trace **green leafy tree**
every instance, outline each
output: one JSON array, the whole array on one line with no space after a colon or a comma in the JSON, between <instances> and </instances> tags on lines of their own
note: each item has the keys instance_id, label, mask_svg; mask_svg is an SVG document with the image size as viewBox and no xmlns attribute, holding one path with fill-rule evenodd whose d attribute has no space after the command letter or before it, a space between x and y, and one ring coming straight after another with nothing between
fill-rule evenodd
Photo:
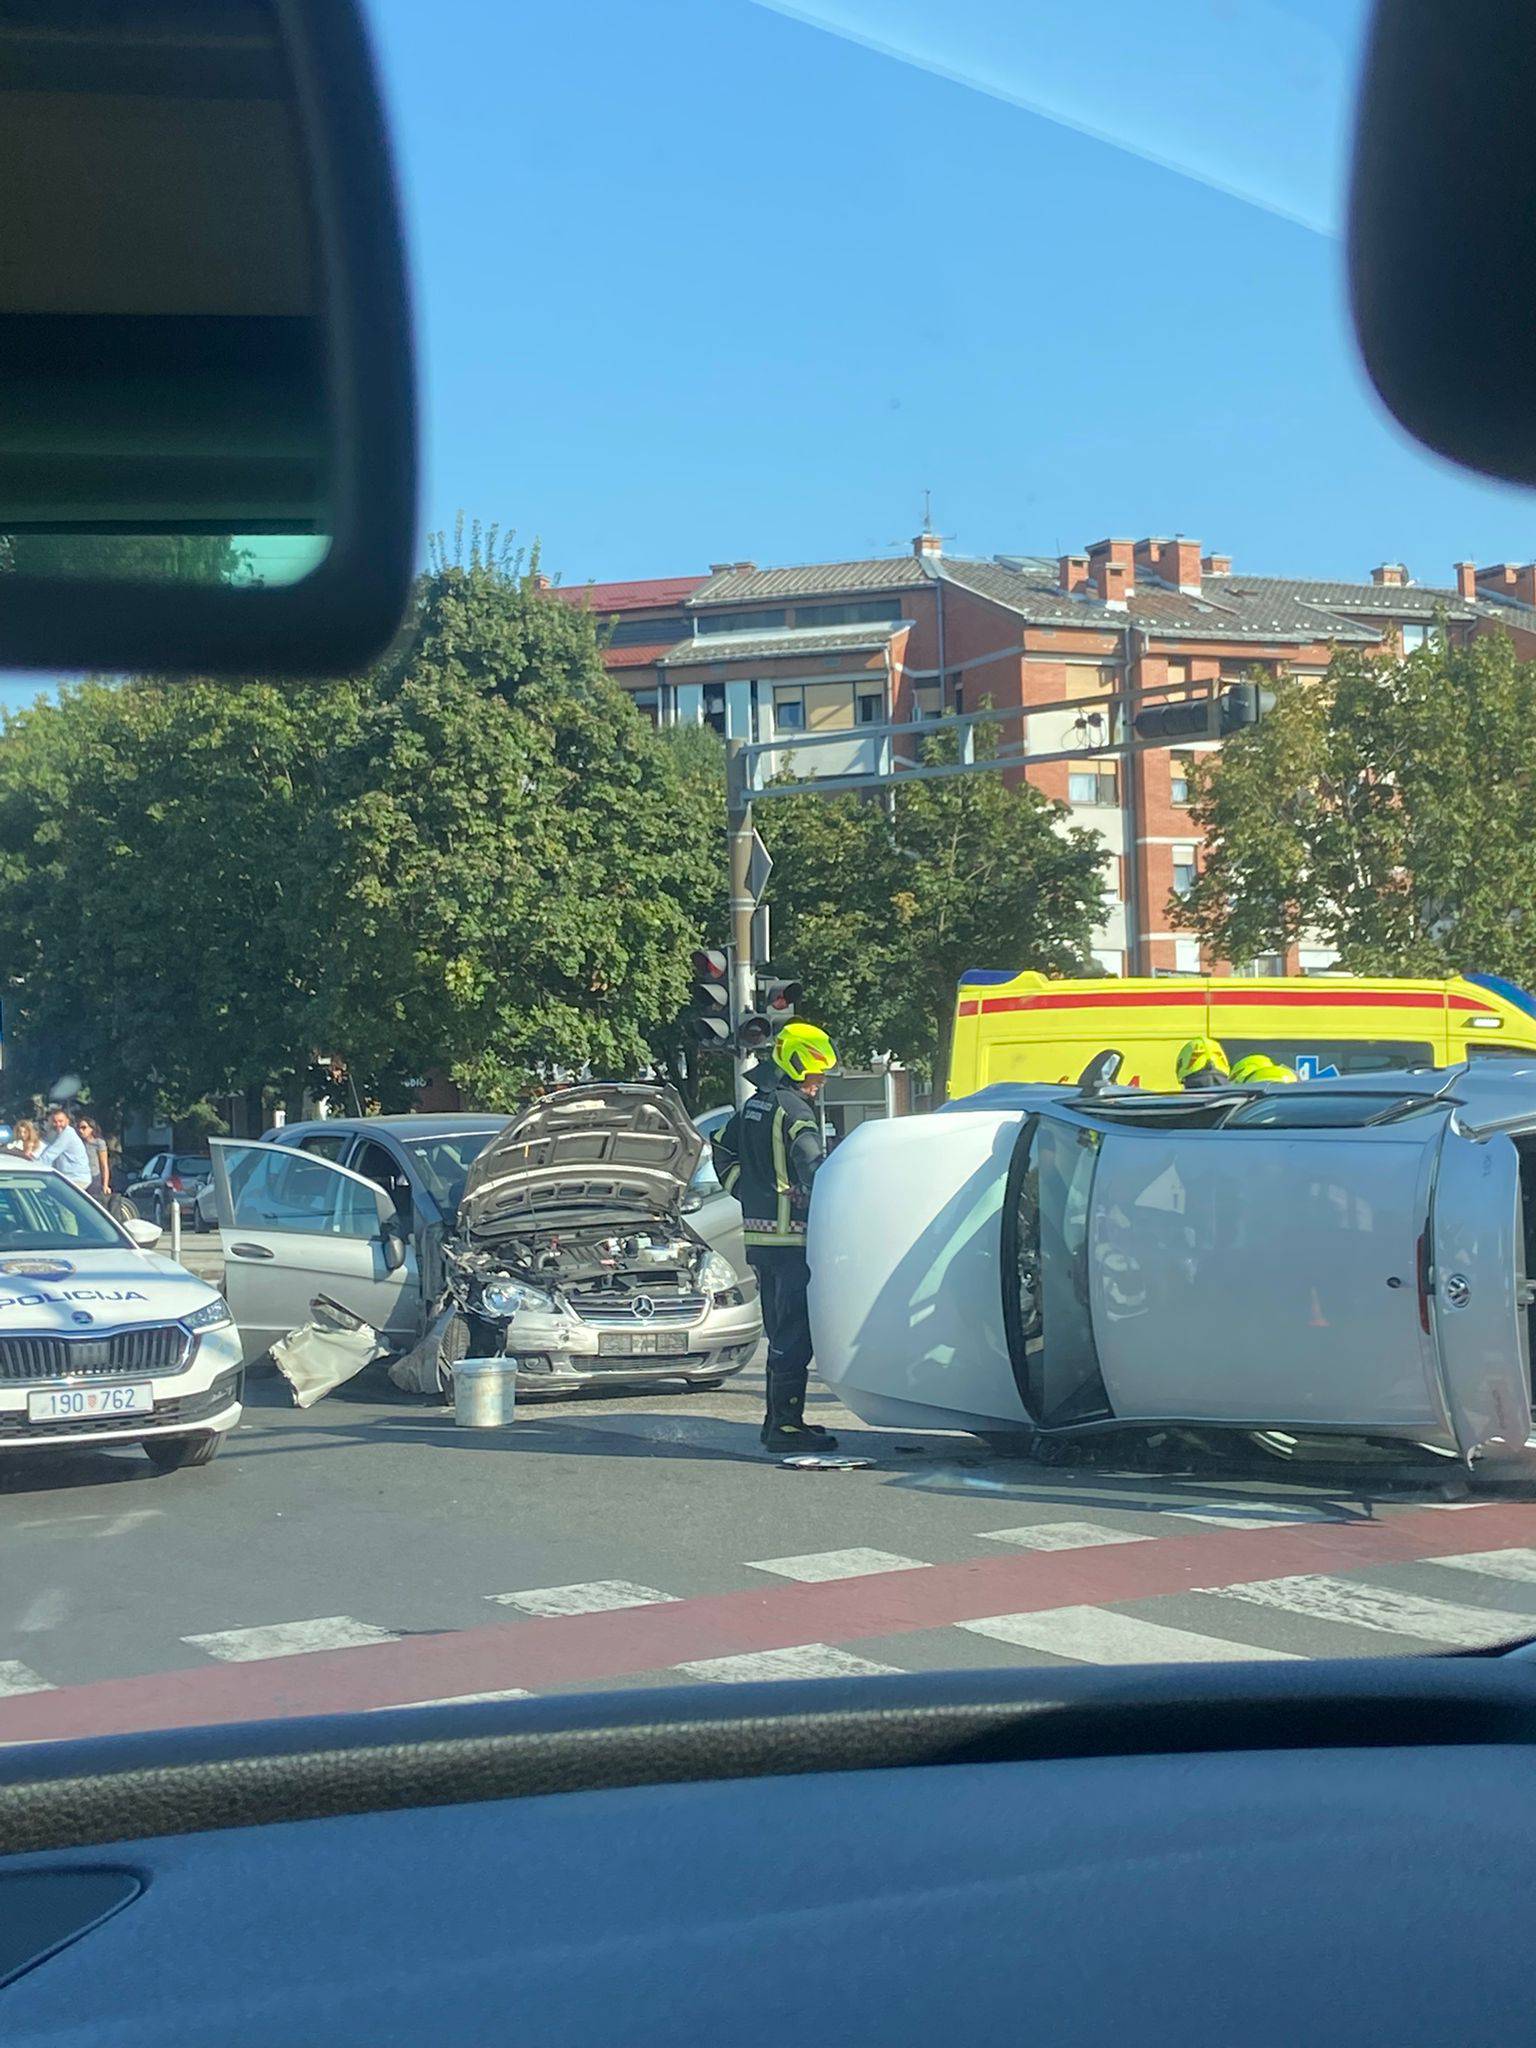
<instances>
[{"instance_id":1,"label":"green leafy tree","mask_svg":"<svg viewBox=\"0 0 1536 2048\"><path fill-rule=\"evenodd\" d=\"M427 1071L448 1072L477 1104L503 1108L562 1070L632 1076L660 1058L688 997L688 955L697 938L696 906L707 892L716 821L679 755L660 740L602 668L591 615L542 589L532 568L483 559L441 564L423 582L411 629L380 673L376 698L337 764L338 799L330 825L329 867L349 879L330 931L329 1014L334 1045L384 1100Z\"/></svg>"},{"instance_id":2,"label":"green leafy tree","mask_svg":"<svg viewBox=\"0 0 1536 2048\"><path fill-rule=\"evenodd\" d=\"M361 705L355 684L290 687L191 680L172 683L80 684L8 720L0 740L0 956L7 964L6 1010L22 1086L45 1088L60 1071L83 1074L99 1104L147 1106L179 1116L206 1095L288 1084L308 1063L326 957L326 877L316 866L316 828L327 803L327 761L338 736L356 725Z\"/></svg>"},{"instance_id":3,"label":"green leafy tree","mask_svg":"<svg viewBox=\"0 0 1536 2048\"><path fill-rule=\"evenodd\" d=\"M228 535L176 534L80 534L0 534L0 571L41 578L212 585L245 576L253 559L252 551Z\"/></svg>"},{"instance_id":4,"label":"green leafy tree","mask_svg":"<svg viewBox=\"0 0 1536 2048\"><path fill-rule=\"evenodd\" d=\"M1087 972L1092 931L1103 914L1105 850L1097 834L1066 826L1068 812L1028 784L1009 785L999 771L899 785L888 796L824 798L808 795L772 799L758 806L758 822L776 864L770 886L775 964L805 982L804 1012L827 1024L845 1059L862 1061L885 1051L941 1081L948 1067L956 984L967 967L985 964L1063 974ZM939 733L924 748L932 763L954 759L953 739Z\"/></svg>"},{"instance_id":5,"label":"green leafy tree","mask_svg":"<svg viewBox=\"0 0 1536 2048\"><path fill-rule=\"evenodd\" d=\"M1272 715L1228 741L1203 774L1193 813L1206 838L1205 868L1189 896L1171 907L1177 922L1200 935L1220 957L1238 961L1312 937L1337 949L1345 968L1364 973L1435 975L1469 969L1505 974L1529 986L1536 975L1536 664L1518 662L1510 638L1499 632L1453 648L1439 636L1400 662L1340 651L1319 683L1282 685Z\"/></svg>"}]
</instances>

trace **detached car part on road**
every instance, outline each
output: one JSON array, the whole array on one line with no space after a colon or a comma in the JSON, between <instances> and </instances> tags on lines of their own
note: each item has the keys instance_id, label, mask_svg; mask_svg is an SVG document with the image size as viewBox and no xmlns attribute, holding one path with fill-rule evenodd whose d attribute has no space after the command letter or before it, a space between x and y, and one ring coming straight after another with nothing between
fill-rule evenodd
<instances>
[{"instance_id":1,"label":"detached car part on road","mask_svg":"<svg viewBox=\"0 0 1536 2048\"><path fill-rule=\"evenodd\" d=\"M409 1116L328 1120L285 1128L260 1144L215 1139L214 1168L228 1295L249 1361L312 1322L311 1302L323 1295L378 1333L382 1349L397 1355L389 1376L407 1392L446 1390L455 1361L472 1353L517 1356L523 1392L656 1380L715 1381L743 1367L762 1333L755 1278L745 1260L739 1205L720 1188L698 1133L673 1090L636 1084L594 1084L558 1091L514 1121L484 1116Z\"/></svg>"},{"instance_id":2,"label":"detached car part on road","mask_svg":"<svg viewBox=\"0 0 1536 2048\"><path fill-rule=\"evenodd\" d=\"M13 1451L138 1444L163 1471L208 1462L240 1418L243 1371L239 1340L224 1302L211 1287L150 1248L160 1236L158 1226L142 1220L120 1225L58 1173L18 1157L0 1155L0 1456Z\"/></svg>"},{"instance_id":3,"label":"detached car part on road","mask_svg":"<svg viewBox=\"0 0 1536 2048\"><path fill-rule=\"evenodd\" d=\"M1421 1446L1487 1475L1535 1475L1529 1330L1536 1245L1536 1066L1489 1065L1189 1096L1004 1083L934 1115L860 1126L819 1175L810 1219L811 1313L819 1372L852 1411L873 1424L1078 1437L1132 1426L1367 1438Z\"/></svg>"}]
</instances>

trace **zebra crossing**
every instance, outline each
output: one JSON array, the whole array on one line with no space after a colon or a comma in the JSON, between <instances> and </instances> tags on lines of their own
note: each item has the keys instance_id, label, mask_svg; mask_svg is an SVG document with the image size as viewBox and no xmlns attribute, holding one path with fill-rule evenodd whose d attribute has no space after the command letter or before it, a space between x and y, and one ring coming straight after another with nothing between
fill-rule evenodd
<instances>
[{"instance_id":1,"label":"zebra crossing","mask_svg":"<svg viewBox=\"0 0 1536 2048\"><path fill-rule=\"evenodd\" d=\"M1124 1666L1145 1663L1208 1663L1459 1650L1536 1634L1536 1541L1536 1510L1472 1503L1420 1503L1472 1512L1470 1523L1351 1519L1331 1510L1247 1501L1230 1514L1168 1506L1157 1517L1161 1534L1093 1514L1044 1515L1029 1524L973 1531L974 1557L940 1561L865 1545L747 1560L735 1569L739 1590L711 1595L617 1578L489 1591L479 1596L503 1617L489 1627L436 1636L446 1654L460 1641L474 1650L459 1685L390 1679L378 1707L527 1697L553 1686L857 1676L966 1664ZM190 1685L201 1664L263 1674L285 1665L326 1671L335 1685L414 1645L387 1613L242 1617L226 1628L182 1635L175 1678ZM29 1640L27 1659L0 1659L0 1743L13 1715L37 1730L51 1702L94 1689L49 1666L45 1635ZM1411 1525L1430 1535L1383 1549L1374 1532ZM1322 1569L1284 1570L1314 1549ZM579 1640L586 1646L573 1666L560 1649ZM433 1674L451 1678L458 1667L449 1653ZM1346 1554L1363 1529L1365 1546L1357 1565ZM803 1612L804 1639L783 1640Z\"/></svg>"}]
</instances>

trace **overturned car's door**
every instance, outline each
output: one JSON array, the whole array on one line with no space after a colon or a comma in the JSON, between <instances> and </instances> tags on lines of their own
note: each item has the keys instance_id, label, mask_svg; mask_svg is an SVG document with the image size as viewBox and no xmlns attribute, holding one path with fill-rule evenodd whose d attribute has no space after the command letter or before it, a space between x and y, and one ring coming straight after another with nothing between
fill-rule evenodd
<instances>
[{"instance_id":1,"label":"overturned car's door","mask_svg":"<svg viewBox=\"0 0 1536 2048\"><path fill-rule=\"evenodd\" d=\"M247 1358L257 1357L279 1337L310 1320L310 1302L316 1294L329 1295L393 1342L410 1342L421 1321L420 1280L415 1249L392 1223L392 1204L372 1181L296 1147L215 1139L211 1144L221 1240L225 1261L225 1295Z\"/></svg>"},{"instance_id":2,"label":"overturned car's door","mask_svg":"<svg viewBox=\"0 0 1536 2048\"><path fill-rule=\"evenodd\" d=\"M1432 1178L1449 1111L1435 1107L1376 1128L1150 1129L1087 1123L1096 1158L1086 1231L1092 1330L1107 1410L1117 1419L1206 1421L1242 1425L1379 1431L1456 1444L1431 1337L1420 1309L1419 1278Z\"/></svg>"}]
</instances>

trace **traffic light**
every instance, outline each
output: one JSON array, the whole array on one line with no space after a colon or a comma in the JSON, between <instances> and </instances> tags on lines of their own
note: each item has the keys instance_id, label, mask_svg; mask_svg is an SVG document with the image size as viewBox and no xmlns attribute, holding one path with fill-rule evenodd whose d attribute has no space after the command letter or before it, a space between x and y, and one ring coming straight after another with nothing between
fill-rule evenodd
<instances>
[{"instance_id":1,"label":"traffic light","mask_svg":"<svg viewBox=\"0 0 1536 2048\"><path fill-rule=\"evenodd\" d=\"M731 1039L729 959L725 951L713 949L696 949L691 956L694 984L692 1005L694 1026L699 1043L707 1049L727 1050Z\"/></svg>"},{"instance_id":2,"label":"traffic light","mask_svg":"<svg viewBox=\"0 0 1536 2048\"><path fill-rule=\"evenodd\" d=\"M1169 742L1193 739L1217 739L1253 725L1275 707L1275 692L1247 679L1227 685L1218 696L1160 704L1137 712L1133 722L1135 734L1141 740Z\"/></svg>"},{"instance_id":3,"label":"traffic light","mask_svg":"<svg viewBox=\"0 0 1536 2048\"><path fill-rule=\"evenodd\" d=\"M797 981L780 978L766 972L760 972L756 979L756 1010L765 1014L775 1032L792 1019L803 993L802 985Z\"/></svg>"},{"instance_id":4,"label":"traffic light","mask_svg":"<svg viewBox=\"0 0 1536 2048\"><path fill-rule=\"evenodd\" d=\"M1262 716L1273 710L1276 700L1274 692L1250 680L1233 683L1222 692L1220 703L1220 732L1225 735L1258 723Z\"/></svg>"},{"instance_id":5,"label":"traffic light","mask_svg":"<svg viewBox=\"0 0 1536 2048\"><path fill-rule=\"evenodd\" d=\"M744 1053L766 1050L771 1044L777 1027L770 1017L760 1012L752 1012L742 1019L736 1033L736 1048Z\"/></svg>"}]
</instances>

